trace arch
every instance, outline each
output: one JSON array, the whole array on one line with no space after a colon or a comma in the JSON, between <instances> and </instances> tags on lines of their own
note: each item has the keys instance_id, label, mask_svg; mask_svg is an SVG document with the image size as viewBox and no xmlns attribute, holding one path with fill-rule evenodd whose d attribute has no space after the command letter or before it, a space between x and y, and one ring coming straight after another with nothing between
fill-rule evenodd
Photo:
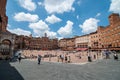
<instances>
[{"instance_id":1,"label":"arch","mask_svg":"<svg viewBox=\"0 0 120 80\"><path fill-rule=\"evenodd\" d=\"M2 39L2 44L9 45L10 47L12 42L8 39L4 39L3 41Z\"/></svg>"},{"instance_id":2,"label":"arch","mask_svg":"<svg viewBox=\"0 0 120 80\"><path fill-rule=\"evenodd\" d=\"M2 40L2 41L0 45L0 53L2 53L2 55L10 55L11 47L11 41L7 39L6 39Z\"/></svg>"}]
</instances>

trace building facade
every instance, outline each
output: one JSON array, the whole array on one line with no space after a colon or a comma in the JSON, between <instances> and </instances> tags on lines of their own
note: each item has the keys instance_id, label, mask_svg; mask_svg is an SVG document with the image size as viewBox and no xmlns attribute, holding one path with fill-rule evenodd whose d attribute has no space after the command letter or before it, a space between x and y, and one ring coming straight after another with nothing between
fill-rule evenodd
<instances>
[{"instance_id":1,"label":"building facade","mask_svg":"<svg viewBox=\"0 0 120 80\"><path fill-rule=\"evenodd\" d=\"M22 36L24 35L18 36L17 34L15 42L15 48L16 50L20 49L24 49L37 50L51 50L58 49L58 39L57 38L55 39L50 39L48 38L46 33L45 32L45 36L40 38L41 37L32 37L31 35L29 36Z\"/></svg>"},{"instance_id":2,"label":"building facade","mask_svg":"<svg viewBox=\"0 0 120 80\"><path fill-rule=\"evenodd\" d=\"M109 18L110 25L104 28L101 28L101 42L102 48L113 50L120 50L120 18L119 14L116 14L114 13L110 15Z\"/></svg>"},{"instance_id":3,"label":"building facade","mask_svg":"<svg viewBox=\"0 0 120 80\"><path fill-rule=\"evenodd\" d=\"M75 39L73 38L68 38L66 43L67 47L68 52L69 51L73 51L75 48Z\"/></svg>"},{"instance_id":4,"label":"building facade","mask_svg":"<svg viewBox=\"0 0 120 80\"><path fill-rule=\"evenodd\" d=\"M88 35L79 36L75 37L75 46L76 50L86 50L88 48L89 40L89 35L87 34Z\"/></svg>"},{"instance_id":5,"label":"building facade","mask_svg":"<svg viewBox=\"0 0 120 80\"><path fill-rule=\"evenodd\" d=\"M6 15L6 6L7 0L0 0L0 58L6 59L4 58L9 58L14 55L14 53L18 50L28 49L35 50L49 50L58 49L58 40L57 38L53 39L50 39L48 38L46 33L45 32L45 36L41 38L39 37L25 36L21 35L17 35L12 33L8 31L7 32L8 17Z\"/></svg>"},{"instance_id":6,"label":"building facade","mask_svg":"<svg viewBox=\"0 0 120 80\"><path fill-rule=\"evenodd\" d=\"M98 49L100 44L99 43L99 35L97 31L95 32L93 32L89 34L89 48L94 49Z\"/></svg>"},{"instance_id":7,"label":"building facade","mask_svg":"<svg viewBox=\"0 0 120 80\"><path fill-rule=\"evenodd\" d=\"M8 17L6 15L6 6L7 0L0 0L0 58L6 59L11 57L13 54L14 48L14 44L15 34L13 34L6 30L6 29L8 22Z\"/></svg>"},{"instance_id":8,"label":"building facade","mask_svg":"<svg viewBox=\"0 0 120 80\"><path fill-rule=\"evenodd\" d=\"M119 14L116 14L114 13L109 16L109 20L110 24L108 26L102 27L104 26L99 26L97 30L95 31L97 32L93 32L87 35L79 36L75 37L75 41L74 42L75 46L74 50L76 47L76 49L78 48L79 50L85 48L89 48L93 50L100 50L104 49L115 50L120 50L120 18ZM61 49L65 49L68 50L67 47L68 49L67 41L70 39L61 39L59 42L60 47Z\"/></svg>"},{"instance_id":9,"label":"building facade","mask_svg":"<svg viewBox=\"0 0 120 80\"><path fill-rule=\"evenodd\" d=\"M67 50L71 51L75 49L75 39L73 38L62 38L64 39L59 40L59 48L62 50Z\"/></svg>"},{"instance_id":10,"label":"building facade","mask_svg":"<svg viewBox=\"0 0 120 80\"><path fill-rule=\"evenodd\" d=\"M82 47L82 50L84 50L88 48L90 48L94 50L102 49L119 50L120 50L120 18L119 14L116 14L114 13L109 16L109 20L110 24L107 26L105 27L101 26L100 25L96 31L86 35L80 36L73 38L64 38L58 41L58 39L52 39L48 38L46 32L45 35L42 37L32 37L32 35L28 36L18 35L12 33L8 31L7 31L8 17L6 15L6 6L7 0L0 0L0 59L1 57L4 58L11 57L15 51L20 50L26 49L35 50L52 50L60 48L62 50L74 50L79 49L80 51Z\"/></svg>"}]
</instances>

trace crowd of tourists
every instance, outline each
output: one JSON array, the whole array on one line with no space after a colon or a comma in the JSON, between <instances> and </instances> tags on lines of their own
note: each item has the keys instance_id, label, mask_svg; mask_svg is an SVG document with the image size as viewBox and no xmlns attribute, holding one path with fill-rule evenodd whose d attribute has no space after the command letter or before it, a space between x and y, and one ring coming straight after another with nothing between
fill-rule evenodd
<instances>
[{"instance_id":1,"label":"crowd of tourists","mask_svg":"<svg viewBox=\"0 0 120 80\"><path fill-rule=\"evenodd\" d=\"M68 51L54 50L50 51L34 50L21 50L23 51L19 51L17 55L17 57L20 64L22 58L25 58L33 60L38 60L38 64L40 64L41 61L51 62L55 62L68 63L79 63L90 62L102 59L110 59L111 55L113 56L114 60L118 60L118 54L114 51L105 50L101 51L77 51L79 52L75 51Z\"/></svg>"},{"instance_id":2,"label":"crowd of tourists","mask_svg":"<svg viewBox=\"0 0 120 80\"><path fill-rule=\"evenodd\" d=\"M36 50L25 50L23 51L22 52L24 56L25 54L25 57L33 60L38 59L36 58L40 55L41 56L41 60L43 61L52 62L56 62L71 63L78 63L89 62L87 61L91 62L99 59L103 59L105 55L103 55L103 53L99 51L81 51L77 52L73 51L59 51L61 50L57 51L59 50L55 51L57 50L48 51L44 51L38 50L40 51Z\"/></svg>"}]
</instances>

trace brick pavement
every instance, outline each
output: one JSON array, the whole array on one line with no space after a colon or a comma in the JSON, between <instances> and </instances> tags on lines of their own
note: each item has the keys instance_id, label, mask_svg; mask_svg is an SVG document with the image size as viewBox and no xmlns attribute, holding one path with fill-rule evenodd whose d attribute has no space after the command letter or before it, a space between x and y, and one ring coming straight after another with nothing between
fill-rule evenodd
<instances>
[{"instance_id":1,"label":"brick pavement","mask_svg":"<svg viewBox=\"0 0 120 80\"><path fill-rule=\"evenodd\" d=\"M61 64L57 63L43 62L39 65L38 66L37 61L31 61L28 59L24 59L20 62L22 63L16 62L12 62L8 63L1 61L0 62L0 80L120 80L120 75L119 77L120 71L120 60L118 61L113 60L113 58L109 59L98 60L90 63L89 63L82 65L67 64L63 63Z\"/></svg>"}]
</instances>

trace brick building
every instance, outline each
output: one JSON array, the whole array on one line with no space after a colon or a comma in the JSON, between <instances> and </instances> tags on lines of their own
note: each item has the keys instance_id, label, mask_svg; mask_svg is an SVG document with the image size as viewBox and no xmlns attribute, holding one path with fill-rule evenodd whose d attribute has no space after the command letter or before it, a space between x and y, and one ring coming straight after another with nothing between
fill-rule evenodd
<instances>
[{"instance_id":1,"label":"brick building","mask_svg":"<svg viewBox=\"0 0 120 80\"><path fill-rule=\"evenodd\" d=\"M45 36L40 38L40 37L25 36L22 36L24 35L18 36L17 34L15 42L15 48L16 50L20 49L24 49L37 50L51 50L58 49L58 39L57 38L53 39L50 39L48 38L46 33L45 32Z\"/></svg>"},{"instance_id":2,"label":"brick building","mask_svg":"<svg viewBox=\"0 0 120 80\"><path fill-rule=\"evenodd\" d=\"M10 57L13 53L14 47L14 43L15 35L6 30L6 29L8 22L8 17L6 15L6 8L7 0L0 0L0 58L6 59Z\"/></svg>"},{"instance_id":3,"label":"brick building","mask_svg":"<svg viewBox=\"0 0 120 80\"><path fill-rule=\"evenodd\" d=\"M58 49L58 41L57 37L56 39L50 39L48 38L46 33L45 32L45 36L41 38L39 37L26 36L20 35L21 36L12 33L8 31L7 32L8 17L6 15L6 8L7 0L0 0L0 58L5 58L3 59L11 57L15 51L22 49L28 49L43 50L49 50Z\"/></svg>"},{"instance_id":4,"label":"brick building","mask_svg":"<svg viewBox=\"0 0 120 80\"><path fill-rule=\"evenodd\" d=\"M114 13L110 15L109 18L110 25L106 26L108 27L100 28L101 36L101 42L102 48L108 49L106 48L113 50L120 50L120 18L119 14L116 14Z\"/></svg>"},{"instance_id":5,"label":"brick building","mask_svg":"<svg viewBox=\"0 0 120 80\"><path fill-rule=\"evenodd\" d=\"M100 42L99 36L100 37L97 31L95 32L93 32L89 34L89 48L94 49L92 50L97 50L99 48L100 44L99 42Z\"/></svg>"},{"instance_id":6,"label":"brick building","mask_svg":"<svg viewBox=\"0 0 120 80\"><path fill-rule=\"evenodd\" d=\"M75 39L73 38L64 38L60 40L59 41L59 48L62 50L69 50L70 51L75 49Z\"/></svg>"},{"instance_id":7,"label":"brick building","mask_svg":"<svg viewBox=\"0 0 120 80\"><path fill-rule=\"evenodd\" d=\"M75 44L74 42L75 46L75 48L80 48L78 49L83 48L91 48L93 50L109 49L112 50L120 50L120 18L119 14L116 14L114 13L109 16L109 20L110 24L107 26L106 27L100 26L98 28L96 31L97 32L93 32L89 34L81 36L75 37L75 42L74 40ZM61 39L59 42L60 47L61 45L61 49L65 49L68 50L67 41L70 39Z\"/></svg>"},{"instance_id":8,"label":"brick building","mask_svg":"<svg viewBox=\"0 0 120 80\"><path fill-rule=\"evenodd\" d=\"M75 44L76 50L87 50L88 49L89 39L89 35L87 34L88 35L84 35L75 37Z\"/></svg>"}]
</instances>

